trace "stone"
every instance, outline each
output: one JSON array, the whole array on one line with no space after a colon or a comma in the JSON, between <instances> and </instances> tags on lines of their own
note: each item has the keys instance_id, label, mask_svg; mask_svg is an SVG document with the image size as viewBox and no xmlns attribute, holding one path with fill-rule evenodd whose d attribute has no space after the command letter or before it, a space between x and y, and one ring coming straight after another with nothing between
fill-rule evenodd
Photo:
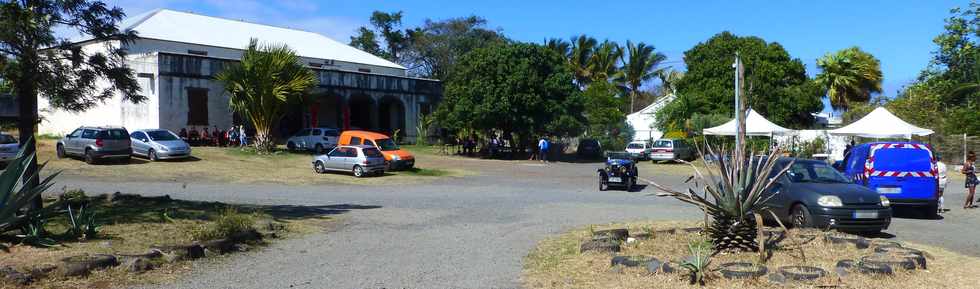
<instances>
[{"instance_id":1,"label":"stone","mask_svg":"<svg viewBox=\"0 0 980 289\"><path fill-rule=\"evenodd\" d=\"M53 264L42 264L32 267L29 272L33 279L36 280L41 279L45 277L50 273L57 270L57 266Z\"/></svg>"},{"instance_id":2,"label":"stone","mask_svg":"<svg viewBox=\"0 0 980 289\"><path fill-rule=\"evenodd\" d=\"M783 274L779 273L773 273L768 275L768 280L770 283L783 285L782 284L787 284L787 279Z\"/></svg>"},{"instance_id":3,"label":"stone","mask_svg":"<svg viewBox=\"0 0 980 289\"><path fill-rule=\"evenodd\" d=\"M636 267L641 266L656 259L651 258L644 256L614 256L611 260L611 266L615 266L620 265L627 267Z\"/></svg>"},{"instance_id":4,"label":"stone","mask_svg":"<svg viewBox=\"0 0 980 289\"><path fill-rule=\"evenodd\" d=\"M842 267L835 267L834 271L839 278L843 278L849 275L849 270Z\"/></svg>"},{"instance_id":5,"label":"stone","mask_svg":"<svg viewBox=\"0 0 980 289\"><path fill-rule=\"evenodd\" d=\"M130 272L139 273L151 270L154 268L154 264L146 259L141 257L135 257L137 258L132 258L127 261L124 265L127 271Z\"/></svg>"},{"instance_id":6,"label":"stone","mask_svg":"<svg viewBox=\"0 0 980 289\"><path fill-rule=\"evenodd\" d=\"M664 262L661 266L660 268L661 272L666 274L670 274L675 272L675 269L671 266L669 262Z\"/></svg>"},{"instance_id":7,"label":"stone","mask_svg":"<svg viewBox=\"0 0 980 289\"><path fill-rule=\"evenodd\" d=\"M598 252L602 253L611 252L619 252L621 249L620 245L616 242L610 239L599 239L597 240L589 240L583 243L580 247L580 252L584 253L590 251Z\"/></svg>"},{"instance_id":8,"label":"stone","mask_svg":"<svg viewBox=\"0 0 980 289\"><path fill-rule=\"evenodd\" d=\"M632 236L630 237L638 240L644 240L653 238L653 235L650 233L639 233L637 234L630 235Z\"/></svg>"},{"instance_id":9,"label":"stone","mask_svg":"<svg viewBox=\"0 0 980 289\"><path fill-rule=\"evenodd\" d=\"M637 242L637 239L632 237L628 237L626 240L627 245L628 244L631 244Z\"/></svg>"},{"instance_id":10,"label":"stone","mask_svg":"<svg viewBox=\"0 0 980 289\"><path fill-rule=\"evenodd\" d=\"M597 237L608 236L614 239L622 241L626 240L629 235L628 229L623 228L614 229L598 230L593 232L593 237Z\"/></svg>"},{"instance_id":11,"label":"stone","mask_svg":"<svg viewBox=\"0 0 980 289\"><path fill-rule=\"evenodd\" d=\"M34 281L34 278L30 275L18 271L12 267L8 266L0 268L0 276L8 282L19 285L23 286L28 285Z\"/></svg>"},{"instance_id":12,"label":"stone","mask_svg":"<svg viewBox=\"0 0 980 289\"><path fill-rule=\"evenodd\" d=\"M62 259L62 266L60 266L63 275L68 276L84 276L89 274L93 270L103 269L119 265L116 257L112 255L102 254L96 254L94 255L80 255Z\"/></svg>"},{"instance_id":13,"label":"stone","mask_svg":"<svg viewBox=\"0 0 980 289\"><path fill-rule=\"evenodd\" d=\"M652 274L656 274L660 273L661 268L664 263L656 259L653 259L648 262L647 262L646 266L647 272L651 273Z\"/></svg>"},{"instance_id":14,"label":"stone","mask_svg":"<svg viewBox=\"0 0 980 289\"><path fill-rule=\"evenodd\" d=\"M193 243L189 245L158 246L154 248L164 253L165 257L171 262L178 260L185 259L195 259L204 257L205 255L204 247L197 243Z\"/></svg>"}]
</instances>

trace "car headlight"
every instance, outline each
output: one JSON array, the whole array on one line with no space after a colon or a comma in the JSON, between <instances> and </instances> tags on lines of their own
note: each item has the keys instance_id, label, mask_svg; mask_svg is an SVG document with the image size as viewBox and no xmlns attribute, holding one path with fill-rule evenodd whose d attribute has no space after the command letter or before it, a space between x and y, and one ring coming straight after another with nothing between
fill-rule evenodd
<instances>
[{"instance_id":1,"label":"car headlight","mask_svg":"<svg viewBox=\"0 0 980 289\"><path fill-rule=\"evenodd\" d=\"M818 205L825 207L840 207L842 206L842 202L840 198L836 196L830 195L826 195L828 196L821 196L817 201Z\"/></svg>"},{"instance_id":2,"label":"car headlight","mask_svg":"<svg viewBox=\"0 0 980 289\"><path fill-rule=\"evenodd\" d=\"M890 206L890 202L888 198L884 196L880 196L880 202L881 206L885 207L889 207Z\"/></svg>"},{"instance_id":3,"label":"car headlight","mask_svg":"<svg viewBox=\"0 0 980 289\"><path fill-rule=\"evenodd\" d=\"M169 151L169 148L163 145L158 145L158 149L161 151Z\"/></svg>"},{"instance_id":4,"label":"car headlight","mask_svg":"<svg viewBox=\"0 0 980 289\"><path fill-rule=\"evenodd\" d=\"M400 157L398 155L394 155L393 153L392 158L393 159L391 160L396 161L400 160Z\"/></svg>"}]
</instances>

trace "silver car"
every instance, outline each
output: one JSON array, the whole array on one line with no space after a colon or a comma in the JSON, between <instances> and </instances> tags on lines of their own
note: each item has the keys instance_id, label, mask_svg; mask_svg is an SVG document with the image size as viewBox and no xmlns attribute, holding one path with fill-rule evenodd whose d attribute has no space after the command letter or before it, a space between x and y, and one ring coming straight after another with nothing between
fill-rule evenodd
<instances>
[{"instance_id":1,"label":"silver car","mask_svg":"<svg viewBox=\"0 0 980 289\"><path fill-rule=\"evenodd\" d=\"M132 155L144 157L151 161L155 161L163 159L177 159L190 157L191 153L191 146L171 131L163 129L151 129L149 130L139 130L133 131L130 135L132 143Z\"/></svg>"},{"instance_id":2,"label":"silver car","mask_svg":"<svg viewBox=\"0 0 980 289\"><path fill-rule=\"evenodd\" d=\"M15 159L19 151L19 144L16 138L10 135L0 133L0 163L5 164Z\"/></svg>"},{"instance_id":3,"label":"silver car","mask_svg":"<svg viewBox=\"0 0 980 289\"><path fill-rule=\"evenodd\" d=\"M312 163L315 173L324 173L329 171L352 172L355 177L361 177L369 175L382 175L385 170L385 159L382 153L376 147L365 145L359 145L355 146L338 146L326 154L315 156Z\"/></svg>"},{"instance_id":4,"label":"silver car","mask_svg":"<svg viewBox=\"0 0 980 289\"><path fill-rule=\"evenodd\" d=\"M693 147L688 144L683 140L679 139L660 139L654 142L653 142L649 158L653 161L665 161L682 160L689 161L695 159L696 155Z\"/></svg>"},{"instance_id":5,"label":"silver car","mask_svg":"<svg viewBox=\"0 0 980 289\"><path fill-rule=\"evenodd\" d=\"M114 159L128 161L131 157L132 150L131 146L131 142L128 131L124 128L116 127L80 127L57 142L56 148L57 156L60 158L75 156L83 157L86 163L93 164L105 159Z\"/></svg>"}]
</instances>

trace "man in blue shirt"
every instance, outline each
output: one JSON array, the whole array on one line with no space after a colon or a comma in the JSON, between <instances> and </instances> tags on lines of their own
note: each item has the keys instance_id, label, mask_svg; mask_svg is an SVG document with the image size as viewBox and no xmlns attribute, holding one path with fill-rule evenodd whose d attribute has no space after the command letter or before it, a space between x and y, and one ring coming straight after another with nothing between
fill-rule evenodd
<instances>
[{"instance_id":1,"label":"man in blue shirt","mask_svg":"<svg viewBox=\"0 0 980 289\"><path fill-rule=\"evenodd\" d=\"M539 159L543 162L547 162L547 155L550 144L547 138L543 137L539 140L538 146L539 150Z\"/></svg>"}]
</instances>

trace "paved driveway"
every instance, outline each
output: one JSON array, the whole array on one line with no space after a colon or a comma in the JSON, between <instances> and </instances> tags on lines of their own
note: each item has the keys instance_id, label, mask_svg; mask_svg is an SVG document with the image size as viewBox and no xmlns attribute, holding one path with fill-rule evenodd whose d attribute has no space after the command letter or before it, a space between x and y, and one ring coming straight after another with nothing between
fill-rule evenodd
<instances>
[{"instance_id":1,"label":"paved driveway","mask_svg":"<svg viewBox=\"0 0 980 289\"><path fill-rule=\"evenodd\" d=\"M257 185L157 183L105 183L63 179L61 184L97 192L121 191L148 194L169 194L175 198L272 205L349 205L350 210L341 215L341 224L328 232L277 242L269 248L232 257L228 261L195 263L196 271L176 284L166 284L160 288L518 288L523 256L540 240L572 228L588 224L647 219L697 219L701 215L694 208L671 199L646 196L656 191L651 186L640 192L598 191L593 175L598 164L511 162L456 159L448 163L479 168L479 175L408 186L329 186L301 187ZM979 210L954 210L943 220L896 219L888 232L902 239L942 246L980 257L980 247L971 233L977 223ZM641 176L682 188L683 175L641 171ZM963 203L961 180L951 184L950 203Z\"/></svg>"}]
</instances>

